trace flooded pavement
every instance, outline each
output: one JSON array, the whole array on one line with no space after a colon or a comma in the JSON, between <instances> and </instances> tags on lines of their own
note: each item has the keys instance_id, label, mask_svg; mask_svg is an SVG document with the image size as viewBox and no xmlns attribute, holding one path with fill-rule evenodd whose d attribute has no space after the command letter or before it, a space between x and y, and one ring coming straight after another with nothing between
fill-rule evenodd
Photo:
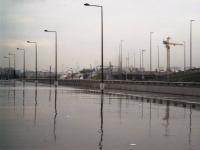
<instances>
[{"instance_id":1,"label":"flooded pavement","mask_svg":"<svg viewBox=\"0 0 200 150\"><path fill-rule=\"evenodd\" d=\"M57 87L39 84L36 86L32 83L10 82L0 81L0 149L5 150L9 149L24 150L99 150L186 150L199 150L200 146L200 111L189 106L185 107L176 106L172 105L168 102L156 103L149 101L139 100L113 95L102 95L84 92L84 90L65 87Z\"/></svg>"}]
</instances>

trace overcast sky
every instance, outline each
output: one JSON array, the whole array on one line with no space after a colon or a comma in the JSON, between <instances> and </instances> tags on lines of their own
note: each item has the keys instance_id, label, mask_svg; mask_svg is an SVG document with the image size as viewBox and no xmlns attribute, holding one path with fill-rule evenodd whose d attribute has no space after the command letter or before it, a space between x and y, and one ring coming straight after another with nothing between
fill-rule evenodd
<instances>
[{"instance_id":1,"label":"overcast sky","mask_svg":"<svg viewBox=\"0 0 200 150\"><path fill-rule=\"evenodd\" d=\"M200 62L199 58L200 54L200 0L114 0L36 0L0 0L0 57L1 66L6 66L6 61L2 58L10 52L16 53L17 61L17 68L22 70L22 52L15 51L17 47L26 48L27 69L34 69L35 65L35 56L34 45L25 43L28 40L38 42L38 66L39 70L43 70L48 69L51 64L54 69L54 33L44 33L43 29L56 30L58 34L58 63L59 71L62 71L62 63L65 69L67 67L80 68L85 67L96 66L100 64L101 49L100 44L100 9L92 7L86 7L82 5L86 2L103 5L104 9L104 55L105 60L104 65L108 65L109 61L114 65L118 65L118 56L120 40L124 40L123 45L123 62L125 66L125 58L129 53L130 57L130 65L133 65L133 54L135 51L136 57L136 66L139 66L139 49L145 49L144 59L144 66L149 70L149 32L154 32L152 40L152 50L153 68L157 68L157 46L160 46L160 66L166 68L166 50L161 41L169 35L174 42L179 42L186 41L187 66L189 66L189 19L197 20L193 24L193 66L200 67ZM178 46L171 49L171 66L176 66L183 67L183 46Z\"/></svg>"}]
</instances>

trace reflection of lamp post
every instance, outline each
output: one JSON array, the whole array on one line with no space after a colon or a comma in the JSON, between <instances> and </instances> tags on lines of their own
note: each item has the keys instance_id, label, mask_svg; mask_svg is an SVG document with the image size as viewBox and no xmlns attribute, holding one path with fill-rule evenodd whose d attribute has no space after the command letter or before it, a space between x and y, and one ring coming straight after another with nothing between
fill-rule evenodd
<instances>
[{"instance_id":1,"label":"reflection of lamp post","mask_svg":"<svg viewBox=\"0 0 200 150\"><path fill-rule=\"evenodd\" d=\"M103 74L104 76L103 68L104 70L103 65L103 6L99 5L91 5L87 3L83 4L86 6L98 7L101 8L101 81L100 88L103 94L104 86L104 79Z\"/></svg>"},{"instance_id":2,"label":"reflection of lamp post","mask_svg":"<svg viewBox=\"0 0 200 150\"><path fill-rule=\"evenodd\" d=\"M58 112L57 111L57 86L55 86L55 106L54 119L54 130L53 128L54 136L54 140L56 143L56 120Z\"/></svg>"},{"instance_id":3,"label":"reflection of lamp post","mask_svg":"<svg viewBox=\"0 0 200 150\"><path fill-rule=\"evenodd\" d=\"M17 50L22 50L23 52L24 59L23 66L23 77L25 81L25 49L17 48Z\"/></svg>"},{"instance_id":4,"label":"reflection of lamp post","mask_svg":"<svg viewBox=\"0 0 200 150\"><path fill-rule=\"evenodd\" d=\"M27 41L27 43L31 43L35 44L35 64L36 62L35 67L35 79L36 77L35 82L37 83L38 76L37 73L37 42L33 42Z\"/></svg>"},{"instance_id":5,"label":"reflection of lamp post","mask_svg":"<svg viewBox=\"0 0 200 150\"><path fill-rule=\"evenodd\" d=\"M10 76L10 55L9 57L5 56L3 57L6 59L8 59L8 65L9 63L8 67L9 65L8 76L8 80Z\"/></svg>"},{"instance_id":6,"label":"reflection of lamp post","mask_svg":"<svg viewBox=\"0 0 200 150\"><path fill-rule=\"evenodd\" d=\"M58 85L57 72L57 32L55 31L44 30L44 32L51 32L55 33L55 85L57 86Z\"/></svg>"},{"instance_id":7,"label":"reflection of lamp post","mask_svg":"<svg viewBox=\"0 0 200 150\"><path fill-rule=\"evenodd\" d=\"M100 132L99 130L100 134L100 138L99 145L99 150L102 150L103 148L103 122L104 124L103 120L104 122L103 115L103 110L104 98L102 93L101 95L101 104L100 113L100 117L101 121L100 119L101 124L100 127Z\"/></svg>"}]
</instances>

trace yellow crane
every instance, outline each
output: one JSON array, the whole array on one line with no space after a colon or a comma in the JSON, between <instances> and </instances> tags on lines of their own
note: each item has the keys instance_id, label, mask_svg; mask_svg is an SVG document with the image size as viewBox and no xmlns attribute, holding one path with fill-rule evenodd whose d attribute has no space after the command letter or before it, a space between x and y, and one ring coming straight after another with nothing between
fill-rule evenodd
<instances>
[{"instance_id":1,"label":"yellow crane","mask_svg":"<svg viewBox=\"0 0 200 150\"><path fill-rule=\"evenodd\" d=\"M167 66L166 71L168 72L172 71L170 69L170 48L171 46L184 45L181 43L176 43L170 42L170 39L172 38L168 37L167 38L166 40L163 40L163 44L166 46L167 50Z\"/></svg>"}]
</instances>

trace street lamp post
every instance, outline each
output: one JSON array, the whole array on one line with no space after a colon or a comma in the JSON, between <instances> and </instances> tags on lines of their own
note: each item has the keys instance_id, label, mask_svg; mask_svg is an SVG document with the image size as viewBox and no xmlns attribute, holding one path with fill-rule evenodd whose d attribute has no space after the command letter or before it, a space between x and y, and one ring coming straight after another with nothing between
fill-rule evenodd
<instances>
[{"instance_id":1,"label":"street lamp post","mask_svg":"<svg viewBox=\"0 0 200 150\"><path fill-rule=\"evenodd\" d=\"M25 65L26 67L25 60L25 49L17 48L17 50L19 50L23 51L23 58L24 58L23 62L24 60L23 65L23 77L25 81Z\"/></svg>"},{"instance_id":2,"label":"street lamp post","mask_svg":"<svg viewBox=\"0 0 200 150\"><path fill-rule=\"evenodd\" d=\"M160 72L160 59L159 56L160 58L160 53L159 46L157 46L158 50L158 72Z\"/></svg>"},{"instance_id":3,"label":"street lamp post","mask_svg":"<svg viewBox=\"0 0 200 150\"><path fill-rule=\"evenodd\" d=\"M183 41L184 51L184 72L186 69L186 43L187 42Z\"/></svg>"},{"instance_id":4,"label":"street lamp post","mask_svg":"<svg viewBox=\"0 0 200 150\"><path fill-rule=\"evenodd\" d=\"M9 63L8 68L9 66L8 75L8 81L10 77L10 55L9 57L5 56L3 57L6 59L8 59L8 65Z\"/></svg>"},{"instance_id":5,"label":"street lamp post","mask_svg":"<svg viewBox=\"0 0 200 150\"><path fill-rule=\"evenodd\" d=\"M35 79L36 77L35 81L37 84L38 80L37 82L38 78L37 67L37 42L26 41L28 42L26 43L31 43L35 44Z\"/></svg>"},{"instance_id":6,"label":"street lamp post","mask_svg":"<svg viewBox=\"0 0 200 150\"><path fill-rule=\"evenodd\" d=\"M150 32L150 73L152 70L152 36L153 32Z\"/></svg>"},{"instance_id":7,"label":"street lamp post","mask_svg":"<svg viewBox=\"0 0 200 150\"><path fill-rule=\"evenodd\" d=\"M16 65L15 60L15 53L9 53L8 55L10 56L8 57L13 56L14 60L14 78L16 78L16 74L15 70L16 66L15 63Z\"/></svg>"},{"instance_id":8,"label":"street lamp post","mask_svg":"<svg viewBox=\"0 0 200 150\"><path fill-rule=\"evenodd\" d=\"M55 33L55 83L54 83L56 87L58 85L57 72L57 32L55 31L44 30L44 32L51 32Z\"/></svg>"},{"instance_id":9,"label":"street lamp post","mask_svg":"<svg viewBox=\"0 0 200 150\"><path fill-rule=\"evenodd\" d=\"M142 59L142 80L144 80L144 66L143 57L145 50L143 49L141 50L142 56L141 55Z\"/></svg>"},{"instance_id":10,"label":"street lamp post","mask_svg":"<svg viewBox=\"0 0 200 150\"><path fill-rule=\"evenodd\" d=\"M135 68L135 52L134 52L133 56L134 62L133 60L134 64L134 70Z\"/></svg>"},{"instance_id":11,"label":"street lamp post","mask_svg":"<svg viewBox=\"0 0 200 150\"><path fill-rule=\"evenodd\" d=\"M190 20L190 69L192 69L192 22L196 20Z\"/></svg>"},{"instance_id":12,"label":"street lamp post","mask_svg":"<svg viewBox=\"0 0 200 150\"><path fill-rule=\"evenodd\" d=\"M102 67L101 72L101 81L100 88L102 93L103 93L104 87L104 75L103 77L104 73L104 72L103 68L104 70L103 63L103 6L99 5L93 5L86 3L83 5L88 6L97 7L101 9L101 69Z\"/></svg>"},{"instance_id":13,"label":"street lamp post","mask_svg":"<svg viewBox=\"0 0 200 150\"><path fill-rule=\"evenodd\" d=\"M122 52L123 48L123 40L121 40L120 43L120 67L121 73L122 75L123 67L123 52L122 54L123 50ZM121 79L122 79L122 78L121 77Z\"/></svg>"},{"instance_id":14,"label":"street lamp post","mask_svg":"<svg viewBox=\"0 0 200 150\"><path fill-rule=\"evenodd\" d=\"M144 68L144 64L143 59L145 50L144 49L140 50L142 51L142 57L141 55L142 59L142 68Z\"/></svg>"},{"instance_id":15,"label":"street lamp post","mask_svg":"<svg viewBox=\"0 0 200 150\"><path fill-rule=\"evenodd\" d=\"M141 50L139 50L140 56L140 72L142 67L141 66Z\"/></svg>"}]
</instances>

